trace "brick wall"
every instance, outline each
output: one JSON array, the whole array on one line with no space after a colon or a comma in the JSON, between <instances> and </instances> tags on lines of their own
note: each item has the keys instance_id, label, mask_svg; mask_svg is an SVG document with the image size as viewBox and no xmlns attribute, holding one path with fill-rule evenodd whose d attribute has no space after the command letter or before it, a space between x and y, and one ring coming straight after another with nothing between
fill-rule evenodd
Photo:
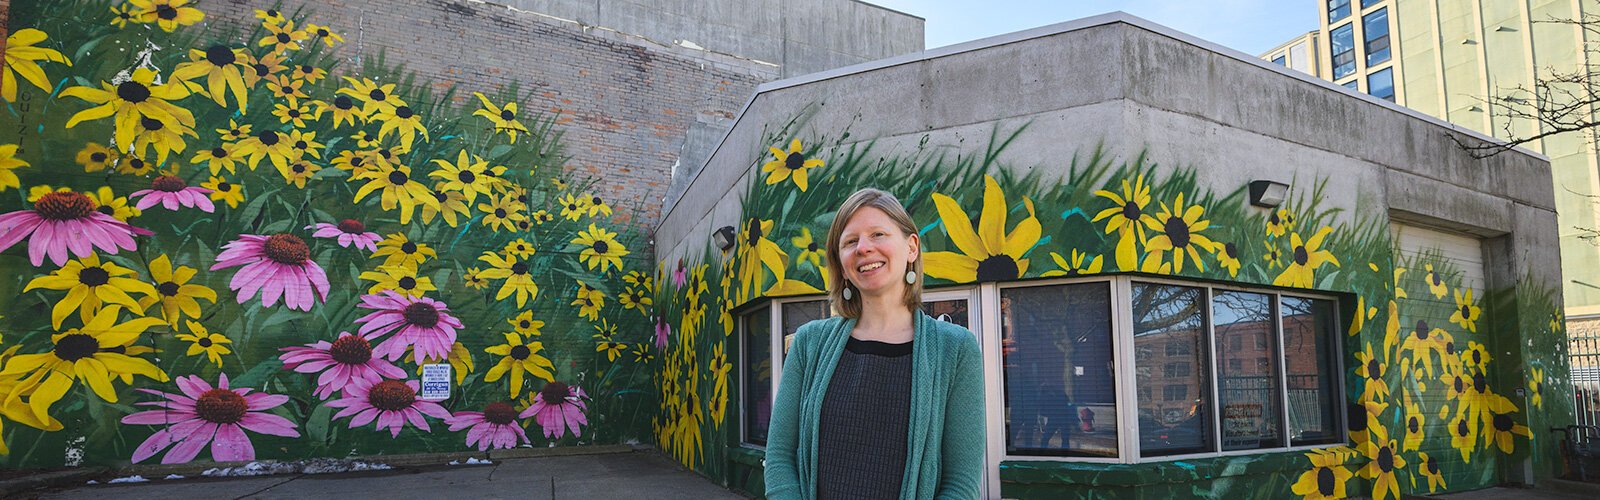
<instances>
[{"instance_id":1,"label":"brick wall","mask_svg":"<svg viewBox=\"0 0 1600 500\"><path fill-rule=\"evenodd\" d=\"M636 36L480 2L457 0L330 0L311 2L289 0L279 8L288 14L304 7L309 15L347 39L337 52L346 68L360 68L360 57L376 57L381 51L389 63L400 63L441 90L456 84L455 100L472 99L471 92L479 90L491 95L513 81L521 82L521 91L532 96L522 103L525 117L537 111L555 114L572 158L566 167L601 179L595 191L618 210L619 221L652 229L659 220L662 202L687 131L694 123L731 119L759 83L777 77L776 66L677 46L663 46ZM252 29L257 22L253 11L273 7L273 3L256 0L221 0L206 3L207 22L214 28Z\"/></svg>"}]
</instances>

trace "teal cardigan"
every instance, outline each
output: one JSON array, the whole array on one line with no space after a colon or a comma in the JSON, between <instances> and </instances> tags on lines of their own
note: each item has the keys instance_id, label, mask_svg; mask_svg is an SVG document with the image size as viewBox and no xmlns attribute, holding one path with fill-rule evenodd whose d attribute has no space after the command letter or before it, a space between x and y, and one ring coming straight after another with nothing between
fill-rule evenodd
<instances>
[{"instance_id":1,"label":"teal cardigan","mask_svg":"<svg viewBox=\"0 0 1600 500\"><path fill-rule=\"evenodd\" d=\"M913 374L907 457L900 499L948 498L970 499L979 497L985 445L983 362L975 336L963 327L934 319L919 311L914 321ZM783 364L782 380L772 408L765 459L764 475L767 497L777 499L811 499L815 497L819 416L829 382L856 320L835 317L806 323L798 330Z\"/></svg>"}]
</instances>

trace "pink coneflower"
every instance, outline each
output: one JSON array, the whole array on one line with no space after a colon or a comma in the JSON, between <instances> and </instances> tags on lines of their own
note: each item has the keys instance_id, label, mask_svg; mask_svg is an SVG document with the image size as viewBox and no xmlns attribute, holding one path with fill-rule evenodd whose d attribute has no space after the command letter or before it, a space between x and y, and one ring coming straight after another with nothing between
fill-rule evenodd
<instances>
[{"instance_id":1,"label":"pink coneflower","mask_svg":"<svg viewBox=\"0 0 1600 500\"><path fill-rule=\"evenodd\" d=\"M211 267L213 271L234 266L245 265L232 278L229 287L237 292L237 301L242 304L254 297L259 289L261 293L264 307L273 307L281 296L290 309L309 311L317 300L326 301L330 288L326 273L310 257L309 248L301 238L288 234L277 234L272 236L254 235L240 235L239 239L226 244L223 251L216 257L217 263Z\"/></svg>"},{"instance_id":2,"label":"pink coneflower","mask_svg":"<svg viewBox=\"0 0 1600 500\"><path fill-rule=\"evenodd\" d=\"M376 251L376 245L382 238L378 233L366 231L365 225L361 222L353 219L344 219L337 224L325 223L317 223L304 229L316 229L312 236L322 238L336 238L339 245L347 248L352 245L370 251Z\"/></svg>"},{"instance_id":3,"label":"pink coneflower","mask_svg":"<svg viewBox=\"0 0 1600 500\"><path fill-rule=\"evenodd\" d=\"M97 211L98 205L85 194L69 191L58 191L44 194L34 202L34 209L0 214L0 252L8 249L25 238L29 239L29 257L33 266L40 266L47 254L57 266L64 265L69 258L68 251L78 257L87 257L94 254L96 248L108 254L116 254L120 250L136 250L134 235L153 235L150 231L132 226L108 214Z\"/></svg>"},{"instance_id":4,"label":"pink coneflower","mask_svg":"<svg viewBox=\"0 0 1600 500\"><path fill-rule=\"evenodd\" d=\"M169 425L148 438L136 448L131 459L135 464L173 445L171 449L162 459L163 464L187 463L193 459L210 442L212 461L249 461L255 458L254 448L244 430L270 435L294 438L300 436L292 421L266 411L290 401L288 396L254 392L249 388L230 389L227 376L221 373L215 388L196 375L178 377L175 381L183 394L174 394L145 389L139 391L162 396L166 401L141 402L136 404L164 408L130 414L121 419L122 424Z\"/></svg>"},{"instance_id":5,"label":"pink coneflower","mask_svg":"<svg viewBox=\"0 0 1600 500\"><path fill-rule=\"evenodd\" d=\"M671 329L664 316L658 316L655 328L655 338L654 336L655 346L659 349L665 349Z\"/></svg>"},{"instance_id":6,"label":"pink coneflower","mask_svg":"<svg viewBox=\"0 0 1600 500\"><path fill-rule=\"evenodd\" d=\"M672 275L674 286L678 287L682 287L686 280L686 273L687 271L682 258L677 261L677 265Z\"/></svg>"},{"instance_id":7,"label":"pink coneflower","mask_svg":"<svg viewBox=\"0 0 1600 500\"><path fill-rule=\"evenodd\" d=\"M301 347L291 347L279 348L286 353L279 356L285 368L301 373L315 373L321 371L314 394L321 399L326 399L336 392L355 385L371 386L386 379L406 379L407 373L387 360L374 356L369 337L353 335L348 332L342 332L334 342L320 341Z\"/></svg>"},{"instance_id":8,"label":"pink coneflower","mask_svg":"<svg viewBox=\"0 0 1600 500\"><path fill-rule=\"evenodd\" d=\"M585 415L586 405L582 400L588 397L581 388L560 382L550 382L534 396L532 405L518 415L519 419L533 417L543 430L546 437L553 439L558 439L564 436L567 429L571 430L574 436L581 436L580 426L587 425L587 420Z\"/></svg>"},{"instance_id":9,"label":"pink coneflower","mask_svg":"<svg viewBox=\"0 0 1600 500\"><path fill-rule=\"evenodd\" d=\"M438 404L417 398L418 382L414 380L407 381L387 380L370 386L353 386L346 388L342 399L328 402L326 406L344 408L333 416L334 420L352 415L349 428L360 427L376 420L378 429L389 428L393 437L397 437L407 421L422 431L432 432L423 415L441 419L451 419L450 413Z\"/></svg>"},{"instance_id":10,"label":"pink coneflower","mask_svg":"<svg viewBox=\"0 0 1600 500\"><path fill-rule=\"evenodd\" d=\"M152 182L150 189L136 191L129 196L130 199L139 199L136 207L140 210L145 210L160 204L166 209L175 211L182 207L193 208L197 207L208 213L214 212L215 207L207 195L213 191L202 187L189 186L179 177L168 175L156 177Z\"/></svg>"},{"instance_id":11,"label":"pink coneflower","mask_svg":"<svg viewBox=\"0 0 1600 500\"><path fill-rule=\"evenodd\" d=\"M391 290L386 290L378 294L364 294L358 307L377 310L355 321L363 324L358 331L365 337L372 338L391 332L396 334L375 348L374 354L398 361L404 354L408 346L420 357L430 359L447 359L456 338L456 328L463 328L463 323L448 313L449 307L442 302L424 297L410 297Z\"/></svg>"},{"instance_id":12,"label":"pink coneflower","mask_svg":"<svg viewBox=\"0 0 1600 500\"><path fill-rule=\"evenodd\" d=\"M445 421L449 426L449 431L459 431L470 427L466 437L466 445L471 446L476 445L480 451L486 451L491 448L500 449L508 449L516 447L519 443L532 444L522 427L516 423L518 412L511 404L504 402L495 402L488 405L483 412L462 411L456 413Z\"/></svg>"}]
</instances>

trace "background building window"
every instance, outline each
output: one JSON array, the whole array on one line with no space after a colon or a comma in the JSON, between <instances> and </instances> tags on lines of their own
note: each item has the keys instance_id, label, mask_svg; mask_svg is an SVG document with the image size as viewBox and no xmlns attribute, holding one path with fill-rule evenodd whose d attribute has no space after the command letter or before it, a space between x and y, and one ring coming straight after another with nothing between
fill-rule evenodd
<instances>
[{"instance_id":1,"label":"background building window","mask_svg":"<svg viewBox=\"0 0 1600 500\"><path fill-rule=\"evenodd\" d=\"M1353 79L1344 83L1340 84L1341 85L1352 90L1356 90L1359 91L1358 87L1359 83L1359 79Z\"/></svg>"},{"instance_id":2,"label":"background building window","mask_svg":"<svg viewBox=\"0 0 1600 500\"><path fill-rule=\"evenodd\" d=\"M1394 102L1395 96L1391 67L1372 73L1368 77L1368 92L1375 97L1381 98Z\"/></svg>"},{"instance_id":3,"label":"background building window","mask_svg":"<svg viewBox=\"0 0 1600 500\"><path fill-rule=\"evenodd\" d=\"M1278 55L1272 59L1273 63L1278 65L1287 67L1287 60L1286 56L1282 55Z\"/></svg>"},{"instance_id":4,"label":"background building window","mask_svg":"<svg viewBox=\"0 0 1600 500\"><path fill-rule=\"evenodd\" d=\"M1363 9L1377 5L1381 3L1386 0L1362 0L1361 5Z\"/></svg>"},{"instance_id":5,"label":"background building window","mask_svg":"<svg viewBox=\"0 0 1600 500\"><path fill-rule=\"evenodd\" d=\"M1333 76L1335 80L1341 79L1353 73L1356 69L1355 46L1353 32L1353 24L1345 24L1332 30L1330 36L1331 40L1330 48Z\"/></svg>"},{"instance_id":6,"label":"background building window","mask_svg":"<svg viewBox=\"0 0 1600 500\"><path fill-rule=\"evenodd\" d=\"M1272 295L1230 291L1219 291L1214 294L1212 304L1214 331L1217 348L1217 358L1228 363L1218 363L1219 372L1217 376L1221 424L1221 443L1223 451L1284 447L1282 429L1283 409L1281 400L1284 396L1279 371L1272 361L1275 357L1277 328Z\"/></svg>"},{"instance_id":7,"label":"background building window","mask_svg":"<svg viewBox=\"0 0 1600 500\"><path fill-rule=\"evenodd\" d=\"M1339 396L1338 389L1339 377L1329 375L1339 373L1339 337L1336 333L1335 302L1327 300L1282 296L1280 317L1284 347L1289 417L1289 434L1292 446L1326 444L1342 441L1338 420Z\"/></svg>"},{"instance_id":8,"label":"background building window","mask_svg":"<svg viewBox=\"0 0 1600 500\"><path fill-rule=\"evenodd\" d=\"M772 381L771 346L771 320L769 307L764 306L740 316L741 334L744 346L740 361L741 381L744 396L741 401L743 412L744 442L765 447L771 410L771 385Z\"/></svg>"},{"instance_id":9,"label":"background building window","mask_svg":"<svg viewBox=\"0 0 1600 500\"><path fill-rule=\"evenodd\" d=\"M1204 311L1205 297L1203 288L1141 283L1133 283L1131 300L1135 351L1152 350L1171 342L1183 342L1191 346L1187 355L1153 356L1149 363L1135 363L1136 386L1167 386L1164 396L1176 392L1171 386L1186 386L1183 399L1172 401L1141 398L1137 403L1140 439L1140 455L1144 457L1176 455L1214 451L1212 404L1209 393L1209 359ZM1179 363L1192 365L1194 370L1157 369Z\"/></svg>"},{"instance_id":10,"label":"background building window","mask_svg":"<svg viewBox=\"0 0 1600 500\"><path fill-rule=\"evenodd\" d=\"M1116 376L1113 370L1110 282L1087 283L1001 289L1000 307L1006 414L1006 447L1009 454L1118 457L1117 438Z\"/></svg>"},{"instance_id":11,"label":"background building window","mask_svg":"<svg viewBox=\"0 0 1600 500\"><path fill-rule=\"evenodd\" d=\"M1363 30L1365 42L1364 49L1366 56L1366 65L1371 66L1388 61L1390 57L1390 42L1387 9L1380 9L1363 17Z\"/></svg>"},{"instance_id":12,"label":"background building window","mask_svg":"<svg viewBox=\"0 0 1600 500\"><path fill-rule=\"evenodd\" d=\"M1332 23L1343 19L1350 15L1350 0L1327 0L1328 22Z\"/></svg>"}]
</instances>

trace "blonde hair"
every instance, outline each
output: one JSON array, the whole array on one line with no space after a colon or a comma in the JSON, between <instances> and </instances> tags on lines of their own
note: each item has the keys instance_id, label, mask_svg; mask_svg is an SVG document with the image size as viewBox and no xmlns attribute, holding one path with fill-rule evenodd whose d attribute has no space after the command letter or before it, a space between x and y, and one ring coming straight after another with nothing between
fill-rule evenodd
<instances>
[{"instance_id":1,"label":"blonde hair","mask_svg":"<svg viewBox=\"0 0 1600 500\"><path fill-rule=\"evenodd\" d=\"M862 208L870 207L880 210L890 218L899 230L907 236L916 234L916 228L911 218L901 203L890 193L875 188L864 188L852 194L841 206L836 213L827 236L826 256L828 267L829 298L834 310L840 315L847 318L859 318L862 312L861 296L858 290L849 301L845 299L843 293L845 286L842 264L838 255L842 234L848 221ZM923 286L922 263L922 253L919 248L916 258L908 264L908 270L916 273L916 281L906 285L903 302L908 309L914 312L921 308Z\"/></svg>"}]
</instances>

